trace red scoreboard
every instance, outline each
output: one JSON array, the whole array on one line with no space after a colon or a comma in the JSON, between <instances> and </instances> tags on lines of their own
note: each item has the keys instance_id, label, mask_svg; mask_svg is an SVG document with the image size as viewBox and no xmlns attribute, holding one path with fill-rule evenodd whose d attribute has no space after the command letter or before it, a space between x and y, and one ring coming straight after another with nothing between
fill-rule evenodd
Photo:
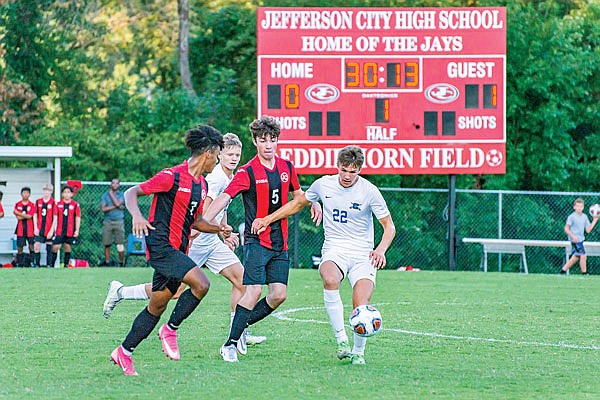
<instances>
[{"instance_id":1,"label":"red scoreboard","mask_svg":"<svg viewBox=\"0 0 600 400\"><path fill-rule=\"evenodd\" d=\"M274 116L281 124L281 133L278 150L282 157L292 160L300 173L321 174L335 172L337 150L349 144L360 146L365 152L364 174L505 174L505 142L506 8L259 8L257 12L258 114Z\"/></svg>"}]
</instances>

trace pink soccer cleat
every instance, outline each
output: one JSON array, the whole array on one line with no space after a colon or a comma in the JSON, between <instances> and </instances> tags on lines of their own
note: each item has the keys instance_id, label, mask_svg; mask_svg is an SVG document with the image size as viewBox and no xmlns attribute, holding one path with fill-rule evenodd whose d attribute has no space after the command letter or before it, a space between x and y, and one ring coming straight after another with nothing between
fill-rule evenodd
<instances>
[{"instance_id":1,"label":"pink soccer cleat","mask_svg":"<svg viewBox=\"0 0 600 400\"><path fill-rule=\"evenodd\" d=\"M137 376L138 374L134 368L134 362L130 356L126 355L123 351L122 347L119 345L111 354L110 358L113 363L121 367L125 375Z\"/></svg>"},{"instance_id":2,"label":"pink soccer cleat","mask_svg":"<svg viewBox=\"0 0 600 400\"><path fill-rule=\"evenodd\" d=\"M180 360L180 352L178 348L177 337L178 335L176 331L170 329L167 325L167 322L159 328L158 335L161 340L162 344L162 348L164 352L170 359L175 360Z\"/></svg>"}]
</instances>

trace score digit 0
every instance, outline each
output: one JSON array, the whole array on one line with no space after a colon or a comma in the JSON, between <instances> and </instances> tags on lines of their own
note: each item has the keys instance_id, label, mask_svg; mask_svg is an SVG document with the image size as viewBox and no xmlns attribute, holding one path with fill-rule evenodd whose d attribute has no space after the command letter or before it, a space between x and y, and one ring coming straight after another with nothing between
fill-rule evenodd
<instances>
[{"instance_id":1,"label":"score digit 0","mask_svg":"<svg viewBox=\"0 0 600 400\"><path fill-rule=\"evenodd\" d=\"M379 84L385 82L385 87L390 88L415 88L419 86L419 65L416 61L411 61L403 63L386 63L385 68L377 63L372 61L361 63L353 61L345 62L345 80L346 88L378 88Z\"/></svg>"}]
</instances>

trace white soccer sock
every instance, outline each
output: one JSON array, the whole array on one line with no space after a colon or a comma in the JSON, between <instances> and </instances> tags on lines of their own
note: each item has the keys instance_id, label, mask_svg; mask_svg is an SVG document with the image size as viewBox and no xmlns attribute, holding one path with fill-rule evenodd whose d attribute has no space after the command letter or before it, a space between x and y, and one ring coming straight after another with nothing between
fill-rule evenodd
<instances>
[{"instance_id":1,"label":"white soccer sock","mask_svg":"<svg viewBox=\"0 0 600 400\"><path fill-rule=\"evenodd\" d=\"M145 284L141 284L133 286L124 286L120 288L120 294L122 299L133 300L147 300L148 296L145 289Z\"/></svg>"},{"instance_id":2,"label":"white soccer sock","mask_svg":"<svg viewBox=\"0 0 600 400\"><path fill-rule=\"evenodd\" d=\"M230 315L230 328L231 328L235 314L235 313L233 310Z\"/></svg>"},{"instance_id":3,"label":"white soccer sock","mask_svg":"<svg viewBox=\"0 0 600 400\"><path fill-rule=\"evenodd\" d=\"M127 350L121 345L122 346L120 346L122 350L125 355L129 356L133 355L131 354L133 353Z\"/></svg>"},{"instance_id":4,"label":"white soccer sock","mask_svg":"<svg viewBox=\"0 0 600 400\"><path fill-rule=\"evenodd\" d=\"M345 331L344 316L343 304L338 290L330 290L324 289L324 304L330 320L337 342L348 341L348 338Z\"/></svg>"},{"instance_id":5,"label":"white soccer sock","mask_svg":"<svg viewBox=\"0 0 600 400\"><path fill-rule=\"evenodd\" d=\"M353 354L357 354L364 355L364 352L367 340L367 337L362 337L358 335L355 332L354 337L354 343L352 352Z\"/></svg>"}]
</instances>

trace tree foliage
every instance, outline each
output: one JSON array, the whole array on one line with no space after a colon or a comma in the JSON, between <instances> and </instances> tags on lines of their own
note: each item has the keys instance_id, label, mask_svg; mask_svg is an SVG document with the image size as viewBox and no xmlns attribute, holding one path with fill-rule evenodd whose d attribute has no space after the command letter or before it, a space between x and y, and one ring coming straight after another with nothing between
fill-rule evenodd
<instances>
[{"instance_id":1,"label":"tree foliage","mask_svg":"<svg viewBox=\"0 0 600 400\"><path fill-rule=\"evenodd\" d=\"M189 52L190 80L196 94L181 89L178 44L179 31L178 0L9 0L0 4L0 144L73 145L75 157L64 162L65 176L106 180L118 173L124 181L144 179L155 170L180 161L187 156L183 148L183 131L197 123L211 123L221 130L239 133L245 145L244 160L254 153L246 125L256 116L256 4L237 0L189 1L190 19ZM483 188L574 190L600 190L599 136L600 116L600 3L590 0L532 1L456 0L356 0L346 1L332 0L327 7L414 7L507 6L507 174L481 177L462 175L456 180L459 188L483 184ZM447 187L447 176L369 176L379 185L413 187ZM261 6L323 6L315 1L266 0ZM304 183L310 182L315 177L304 177Z\"/></svg>"}]
</instances>

